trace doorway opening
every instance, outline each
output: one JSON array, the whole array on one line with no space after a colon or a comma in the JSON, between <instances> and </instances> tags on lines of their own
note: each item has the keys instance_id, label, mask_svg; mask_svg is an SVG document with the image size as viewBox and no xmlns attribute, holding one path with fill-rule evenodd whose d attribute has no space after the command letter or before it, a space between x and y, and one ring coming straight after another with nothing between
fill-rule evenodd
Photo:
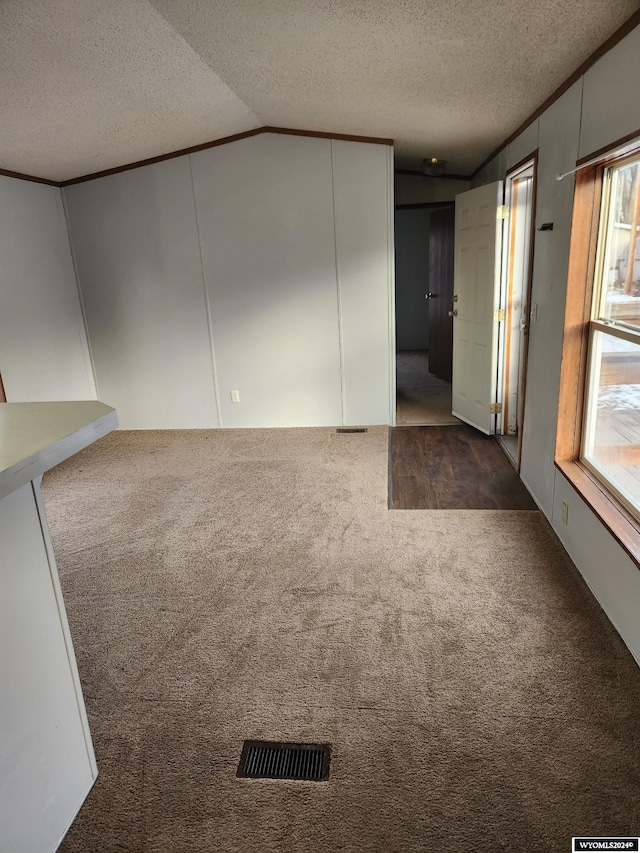
<instances>
[{"instance_id":1,"label":"doorway opening","mask_svg":"<svg viewBox=\"0 0 640 853\"><path fill-rule=\"evenodd\" d=\"M498 399L502 399L502 409L497 426L498 439L515 468L520 472L525 411L526 378L529 332L529 325L535 314L535 307L531 305L531 293L533 262L533 227L535 206L536 155L507 173L505 184L505 203L508 216L506 220L503 246L502 303L505 312L501 332L498 386Z\"/></svg>"},{"instance_id":2,"label":"doorway opening","mask_svg":"<svg viewBox=\"0 0 640 853\"><path fill-rule=\"evenodd\" d=\"M452 415L451 404L452 348L453 325L450 313L453 296L454 202L397 206L395 217L396 284L396 423L400 425L425 426L461 423Z\"/></svg>"}]
</instances>

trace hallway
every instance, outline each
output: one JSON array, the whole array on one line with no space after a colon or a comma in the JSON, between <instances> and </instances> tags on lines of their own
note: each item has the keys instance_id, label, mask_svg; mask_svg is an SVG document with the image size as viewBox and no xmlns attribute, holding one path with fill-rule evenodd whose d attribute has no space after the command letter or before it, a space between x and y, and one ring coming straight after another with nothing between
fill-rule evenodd
<instances>
[{"instance_id":1,"label":"hallway","mask_svg":"<svg viewBox=\"0 0 640 853\"><path fill-rule=\"evenodd\" d=\"M396 353L396 417L398 425L429 425L458 424L462 422L451 414L451 385L430 373L428 367L428 353L424 351L406 351Z\"/></svg>"}]
</instances>

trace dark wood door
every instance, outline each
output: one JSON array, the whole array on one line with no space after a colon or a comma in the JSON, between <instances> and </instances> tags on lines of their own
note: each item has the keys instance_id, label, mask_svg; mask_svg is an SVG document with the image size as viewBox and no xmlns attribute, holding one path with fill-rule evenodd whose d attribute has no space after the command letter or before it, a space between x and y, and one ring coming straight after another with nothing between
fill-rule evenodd
<instances>
[{"instance_id":1,"label":"dark wood door","mask_svg":"<svg viewBox=\"0 0 640 853\"><path fill-rule=\"evenodd\" d=\"M438 377L448 382L452 380L453 321L448 315L453 306L453 279L455 208L452 207L432 212L430 219L428 291L429 295L428 343L429 355L429 371Z\"/></svg>"}]
</instances>

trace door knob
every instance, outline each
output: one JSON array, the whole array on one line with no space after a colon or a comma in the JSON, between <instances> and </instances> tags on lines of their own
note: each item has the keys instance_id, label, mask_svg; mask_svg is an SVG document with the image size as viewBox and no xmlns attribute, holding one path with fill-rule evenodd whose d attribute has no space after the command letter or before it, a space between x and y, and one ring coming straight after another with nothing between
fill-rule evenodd
<instances>
[{"instance_id":1,"label":"door knob","mask_svg":"<svg viewBox=\"0 0 640 853\"><path fill-rule=\"evenodd\" d=\"M427 299L431 299L437 296L437 294L435 293L429 292L425 295Z\"/></svg>"},{"instance_id":2,"label":"door knob","mask_svg":"<svg viewBox=\"0 0 640 853\"><path fill-rule=\"evenodd\" d=\"M449 317L454 317L458 315L458 310L456 309L454 309L447 312Z\"/></svg>"}]
</instances>

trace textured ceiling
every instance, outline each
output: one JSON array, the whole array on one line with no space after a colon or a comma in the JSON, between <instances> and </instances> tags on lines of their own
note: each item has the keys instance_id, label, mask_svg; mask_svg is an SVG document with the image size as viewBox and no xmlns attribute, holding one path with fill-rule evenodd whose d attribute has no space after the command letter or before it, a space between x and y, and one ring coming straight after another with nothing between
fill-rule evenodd
<instances>
[{"instance_id":1,"label":"textured ceiling","mask_svg":"<svg viewBox=\"0 0 640 853\"><path fill-rule=\"evenodd\" d=\"M0 168L60 181L251 129L263 123L145 0L0 0Z\"/></svg>"},{"instance_id":2,"label":"textured ceiling","mask_svg":"<svg viewBox=\"0 0 640 853\"><path fill-rule=\"evenodd\" d=\"M0 0L0 167L59 180L101 170L265 125L395 138L398 163L412 167L428 154L446 158L453 172L471 172L640 6L640 0L449 0L237 0L9 0Z\"/></svg>"}]
</instances>

